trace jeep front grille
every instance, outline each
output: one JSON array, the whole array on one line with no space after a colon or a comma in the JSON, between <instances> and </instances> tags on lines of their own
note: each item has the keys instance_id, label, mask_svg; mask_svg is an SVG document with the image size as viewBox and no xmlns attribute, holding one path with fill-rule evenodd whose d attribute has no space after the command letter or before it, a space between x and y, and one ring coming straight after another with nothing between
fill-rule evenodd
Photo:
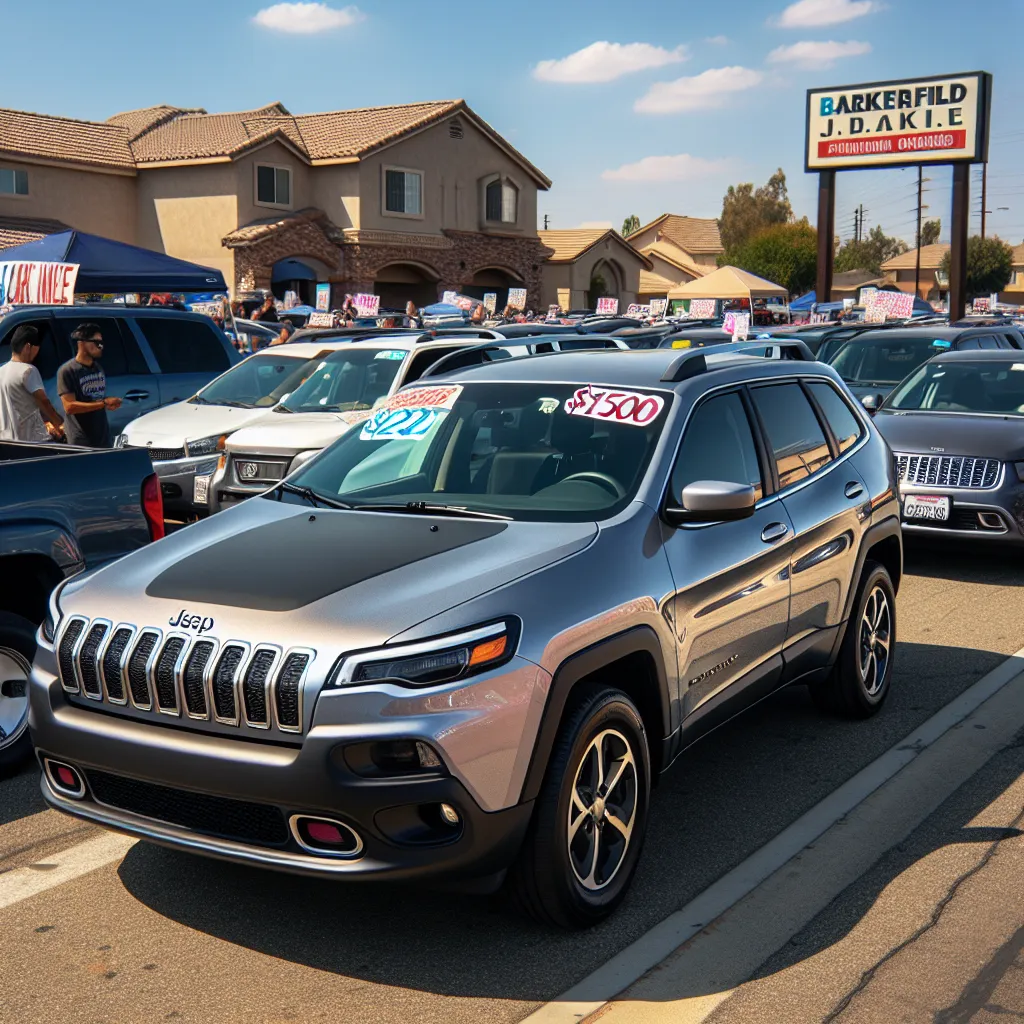
<instances>
[{"instance_id":1,"label":"jeep front grille","mask_svg":"<svg viewBox=\"0 0 1024 1024\"><path fill-rule=\"evenodd\" d=\"M971 489L985 489L994 487L998 481L1001 465L999 460L988 458L941 455L921 455L896 453L897 468L900 482L918 486L929 486Z\"/></svg>"},{"instance_id":2,"label":"jeep front grille","mask_svg":"<svg viewBox=\"0 0 1024 1024\"><path fill-rule=\"evenodd\" d=\"M316 652L306 648L281 649L268 644L251 644L234 640L220 642L208 637L194 638L175 633L168 635L156 627L142 627L101 619L89 620L77 615L69 618L58 634L56 650L60 681L67 692L81 693L96 702L114 706L131 704L135 710L254 729L296 734L302 732L303 684Z\"/></svg>"}]
</instances>

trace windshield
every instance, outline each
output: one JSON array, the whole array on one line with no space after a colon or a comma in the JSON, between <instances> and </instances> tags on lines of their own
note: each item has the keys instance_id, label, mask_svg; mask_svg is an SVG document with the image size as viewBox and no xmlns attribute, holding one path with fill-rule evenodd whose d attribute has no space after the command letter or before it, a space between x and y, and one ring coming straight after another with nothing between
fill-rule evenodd
<instances>
[{"instance_id":1,"label":"windshield","mask_svg":"<svg viewBox=\"0 0 1024 1024\"><path fill-rule=\"evenodd\" d=\"M901 337L887 334L879 337L855 339L844 344L829 362L848 384L881 385L890 385L898 383L923 362L947 348L947 344L940 340L937 345L930 337Z\"/></svg>"},{"instance_id":2,"label":"windshield","mask_svg":"<svg viewBox=\"0 0 1024 1024\"><path fill-rule=\"evenodd\" d=\"M357 506L380 504L404 506L408 501L448 505L526 520L586 521L614 514L630 501L637 490L667 415L671 393L543 383L414 386L394 394L359 430L352 430L289 480L296 485Z\"/></svg>"},{"instance_id":3,"label":"windshield","mask_svg":"<svg viewBox=\"0 0 1024 1024\"><path fill-rule=\"evenodd\" d=\"M1024 415L1024 362L965 362L949 360L924 365L896 390L885 405L888 410L984 413L1002 415Z\"/></svg>"},{"instance_id":4,"label":"windshield","mask_svg":"<svg viewBox=\"0 0 1024 1024\"><path fill-rule=\"evenodd\" d=\"M198 404L242 406L248 408L273 406L302 383L316 368L320 360L298 356L272 355L254 355L241 362L199 391L191 401Z\"/></svg>"},{"instance_id":5,"label":"windshield","mask_svg":"<svg viewBox=\"0 0 1024 1024\"><path fill-rule=\"evenodd\" d=\"M371 409L375 403L387 396L408 352L404 349L386 350L351 346L332 354L320 362L307 380L282 403L282 407L291 412L332 412Z\"/></svg>"}]
</instances>

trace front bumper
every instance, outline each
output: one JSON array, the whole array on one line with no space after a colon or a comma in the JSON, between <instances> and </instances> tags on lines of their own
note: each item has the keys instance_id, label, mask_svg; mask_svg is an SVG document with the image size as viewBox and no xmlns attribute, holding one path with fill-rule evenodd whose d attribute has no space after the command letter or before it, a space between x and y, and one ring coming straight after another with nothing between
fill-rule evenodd
<instances>
[{"instance_id":1,"label":"front bumper","mask_svg":"<svg viewBox=\"0 0 1024 1024\"><path fill-rule=\"evenodd\" d=\"M197 503L193 500L195 478L205 476L212 477L217 470L218 456L197 456L174 460L153 462L154 469L160 481L164 507L166 512L184 514L206 513L209 509L208 503Z\"/></svg>"},{"instance_id":2,"label":"front bumper","mask_svg":"<svg viewBox=\"0 0 1024 1024\"><path fill-rule=\"evenodd\" d=\"M530 820L532 803L524 802L499 810L485 810L461 779L447 773L370 779L354 773L337 750L359 738L351 727L312 727L299 747L197 732L177 726L127 718L70 703L56 678L35 665L30 687L29 722L38 757L72 765L85 780L84 796L77 800L56 789L44 771L40 787L48 805L81 819L160 844L223 859L302 874L348 878L401 880L422 877L461 882L493 876L508 867L516 856ZM290 825L293 815L328 818L349 826L362 841L359 854L349 857L312 853L301 845ZM443 803L455 808L461 820L458 828L443 834L415 828ZM223 822L243 820L249 814L271 824L274 836L244 834ZM197 809L208 817L222 806L224 815L213 827L195 826ZM109 796L114 792L131 792L130 799ZM378 738L368 727L365 738Z\"/></svg>"},{"instance_id":3,"label":"front bumper","mask_svg":"<svg viewBox=\"0 0 1024 1024\"><path fill-rule=\"evenodd\" d=\"M1011 471L1003 472L997 485L992 488L956 488L900 484L901 512L901 524L905 535L920 538L967 540L990 544L1024 545L1024 485L1013 475ZM951 518L944 522L922 521L907 518L902 512L907 495L930 495L950 498Z\"/></svg>"}]
</instances>

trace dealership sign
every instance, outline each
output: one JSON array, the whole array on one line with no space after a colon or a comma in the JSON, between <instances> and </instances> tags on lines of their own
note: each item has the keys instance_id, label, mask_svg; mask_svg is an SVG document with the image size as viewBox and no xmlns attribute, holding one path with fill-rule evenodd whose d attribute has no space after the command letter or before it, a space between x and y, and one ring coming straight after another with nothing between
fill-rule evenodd
<instances>
[{"instance_id":1,"label":"dealership sign","mask_svg":"<svg viewBox=\"0 0 1024 1024\"><path fill-rule=\"evenodd\" d=\"M982 162L987 159L989 102L991 94L991 75L982 71L965 74L808 90L807 102L805 170L815 171L909 165L927 163Z\"/></svg>"},{"instance_id":2,"label":"dealership sign","mask_svg":"<svg viewBox=\"0 0 1024 1024\"><path fill-rule=\"evenodd\" d=\"M53 262L23 261L0 261L0 305L37 304L73 305L75 288L79 265Z\"/></svg>"}]
</instances>

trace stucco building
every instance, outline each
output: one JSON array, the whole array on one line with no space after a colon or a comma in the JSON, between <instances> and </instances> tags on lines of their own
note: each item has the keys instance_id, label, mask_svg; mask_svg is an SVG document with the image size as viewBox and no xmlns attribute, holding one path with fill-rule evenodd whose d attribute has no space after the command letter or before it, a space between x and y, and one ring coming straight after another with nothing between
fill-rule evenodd
<instances>
[{"instance_id":1,"label":"stucco building","mask_svg":"<svg viewBox=\"0 0 1024 1024\"><path fill-rule=\"evenodd\" d=\"M539 232L540 240L553 253L542 266L541 308L557 303L565 311L584 308L594 309L598 297L618 298L621 313L630 303L637 302L641 274L651 269L651 262L613 229L585 229L548 230Z\"/></svg>"},{"instance_id":2,"label":"stucco building","mask_svg":"<svg viewBox=\"0 0 1024 1024\"><path fill-rule=\"evenodd\" d=\"M947 243L936 243L922 246L920 250L920 273L918 291L919 297L930 302L946 300L948 292L948 280L941 275L940 268L944 258L951 246ZM900 291L913 294L915 289L917 250L913 249L881 263L885 283L895 285Z\"/></svg>"},{"instance_id":3,"label":"stucco building","mask_svg":"<svg viewBox=\"0 0 1024 1024\"><path fill-rule=\"evenodd\" d=\"M67 226L125 241L220 269L234 289L293 287L309 302L316 282L330 282L336 306L344 292L374 292L388 305L431 302L448 287L475 295L497 290L500 304L508 287L527 287L531 303L539 302L542 265L549 254L536 231L537 192L551 186L546 176L464 103L460 100L294 115L279 103L244 112L218 113L161 106L118 114L101 123L0 109L0 246L13 245Z\"/></svg>"},{"instance_id":4,"label":"stucco building","mask_svg":"<svg viewBox=\"0 0 1024 1024\"><path fill-rule=\"evenodd\" d=\"M647 302L652 298L664 298L671 291L716 269L718 256L724 251L720 236L717 220L669 214L664 214L629 235L626 241L650 260L652 266L641 273L639 284L640 302Z\"/></svg>"}]
</instances>

